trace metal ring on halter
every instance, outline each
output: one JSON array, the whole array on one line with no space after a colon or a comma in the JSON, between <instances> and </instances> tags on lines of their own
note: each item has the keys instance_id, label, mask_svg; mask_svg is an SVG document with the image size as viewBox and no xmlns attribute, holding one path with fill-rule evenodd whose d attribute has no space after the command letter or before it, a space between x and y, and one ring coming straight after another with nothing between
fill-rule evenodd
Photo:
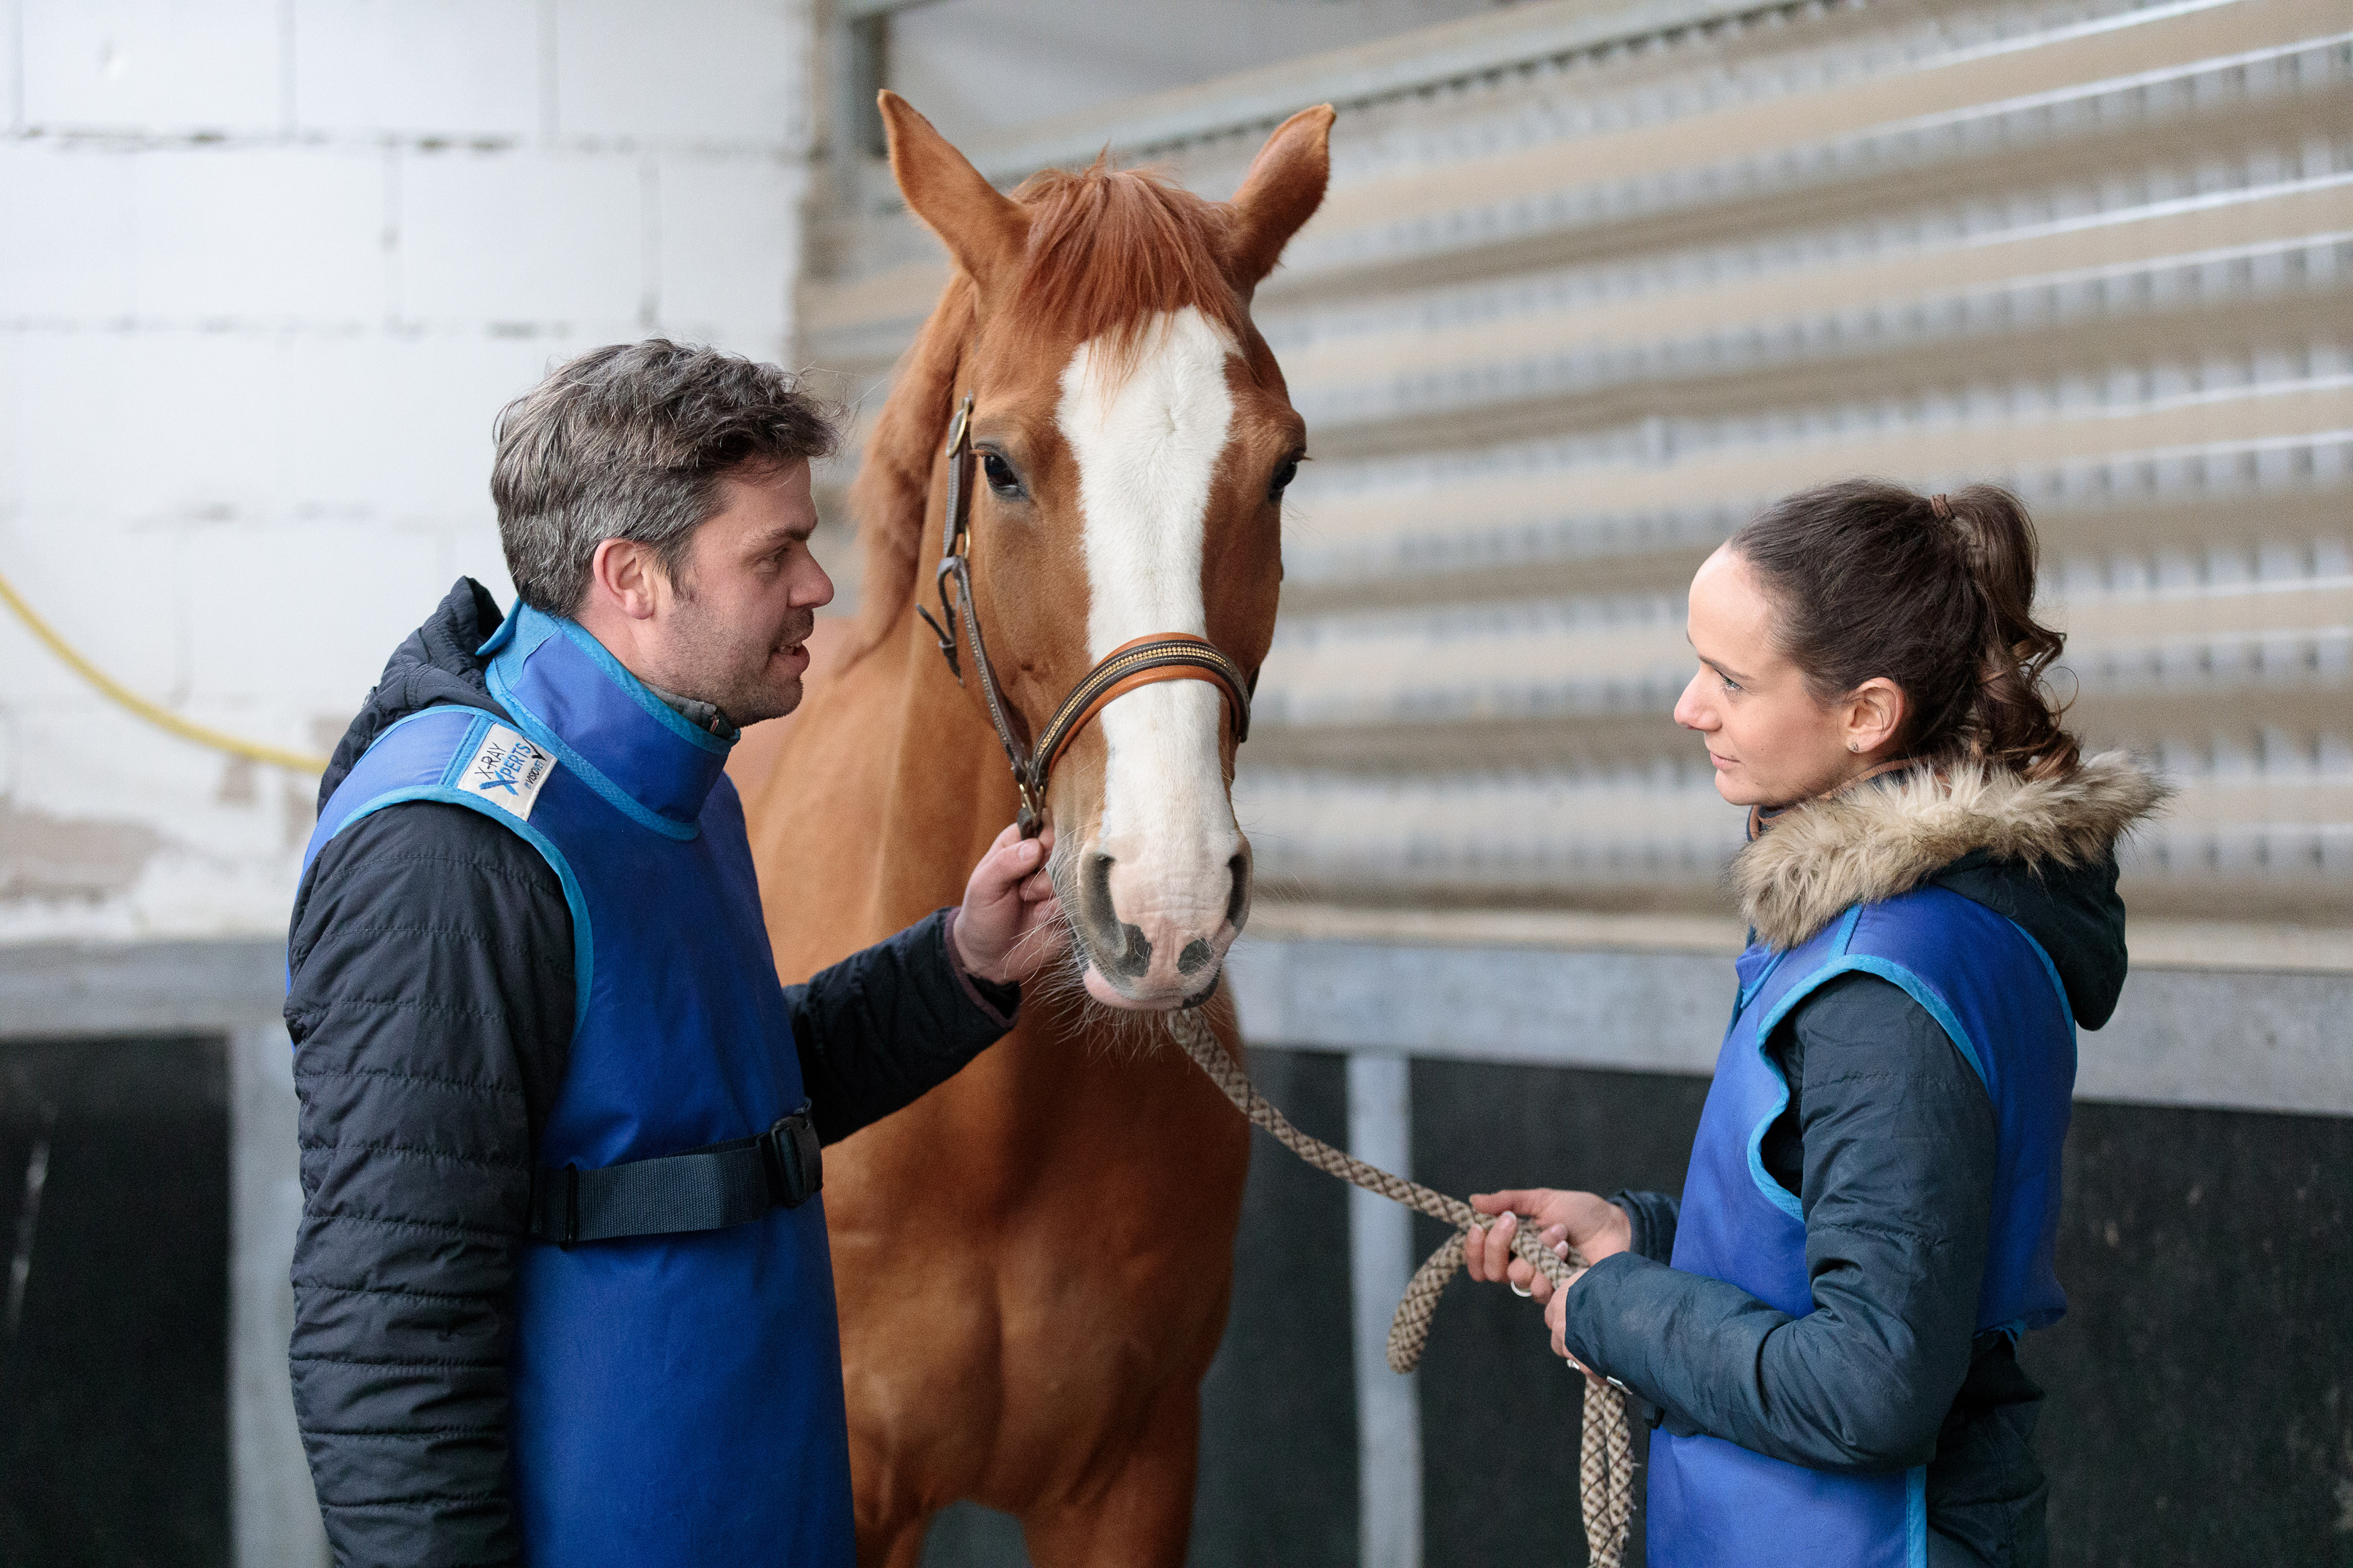
<instances>
[{"instance_id":1,"label":"metal ring on halter","mask_svg":"<svg viewBox=\"0 0 2353 1568\"><path fill-rule=\"evenodd\" d=\"M1058 706L1032 748L1017 736L980 630L970 572L971 420L974 395L965 393L952 419L945 452L949 468L943 527L944 545L934 579L942 614L937 617L919 603L917 612L933 630L953 675L963 683L958 641L968 653L987 712L1007 755L1021 802L1017 822L1023 838L1035 837L1042 827L1050 768L1070 742L1113 700L1145 685L1181 679L1205 680L1219 688L1230 713L1237 746L1246 741L1256 677L1203 637L1182 632L1151 636L1126 642L1092 666Z\"/></svg>"}]
</instances>

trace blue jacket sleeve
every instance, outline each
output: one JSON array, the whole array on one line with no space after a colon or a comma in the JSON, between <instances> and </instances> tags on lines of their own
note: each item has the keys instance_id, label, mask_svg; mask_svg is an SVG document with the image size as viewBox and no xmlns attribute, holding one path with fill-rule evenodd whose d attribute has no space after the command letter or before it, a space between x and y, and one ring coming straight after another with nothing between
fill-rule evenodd
<instances>
[{"instance_id":1,"label":"blue jacket sleeve","mask_svg":"<svg viewBox=\"0 0 2353 1568\"><path fill-rule=\"evenodd\" d=\"M812 976L786 991L806 1089L821 1142L833 1143L908 1104L955 1073L1013 1026L1018 1012L1019 987L980 982L965 972L951 949L955 910L944 910Z\"/></svg>"},{"instance_id":2,"label":"blue jacket sleeve","mask_svg":"<svg viewBox=\"0 0 2353 1568\"><path fill-rule=\"evenodd\" d=\"M1796 1072L1808 1266L1815 1310L1793 1320L1736 1287L1630 1252L1604 1259L1569 1291L1566 1341L1582 1362L1620 1380L1657 1407L1671 1431L1713 1435L1762 1454L1813 1468L1858 1471L1898 1469L1927 1462L1969 1365L1976 1305L1989 1237L1997 1136L1991 1102L1976 1073L1931 1016L1895 985L1857 973L1827 984L1781 1025Z\"/></svg>"},{"instance_id":3,"label":"blue jacket sleeve","mask_svg":"<svg viewBox=\"0 0 2353 1568\"><path fill-rule=\"evenodd\" d=\"M1612 1194L1610 1200L1629 1215L1633 1252L1648 1259L1664 1264L1672 1258L1679 1215L1679 1199L1669 1194L1625 1189Z\"/></svg>"}]
</instances>

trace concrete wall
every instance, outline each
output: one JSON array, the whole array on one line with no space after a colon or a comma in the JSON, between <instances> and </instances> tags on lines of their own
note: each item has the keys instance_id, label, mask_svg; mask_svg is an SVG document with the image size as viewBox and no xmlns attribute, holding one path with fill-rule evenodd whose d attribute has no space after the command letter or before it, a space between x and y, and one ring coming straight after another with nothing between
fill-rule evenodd
<instances>
[{"instance_id":1,"label":"concrete wall","mask_svg":"<svg viewBox=\"0 0 2353 1568\"><path fill-rule=\"evenodd\" d=\"M0 574L90 658L134 690L200 722L281 747L324 752L391 651L462 572L508 592L486 489L492 415L560 357L658 331L778 359L788 342L807 153L810 21L801 0L4 0L0 27ZM0 941L280 931L316 784L310 776L230 759L160 733L111 707L0 613Z\"/></svg>"}]
</instances>

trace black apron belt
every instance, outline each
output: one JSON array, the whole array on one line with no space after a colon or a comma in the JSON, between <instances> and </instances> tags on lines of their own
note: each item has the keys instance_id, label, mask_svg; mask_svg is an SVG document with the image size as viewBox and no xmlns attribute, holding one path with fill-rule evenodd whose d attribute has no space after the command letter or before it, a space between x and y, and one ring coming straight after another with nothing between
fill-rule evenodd
<instances>
[{"instance_id":1,"label":"black apron belt","mask_svg":"<svg viewBox=\"0 0 2353 1568\"><path fill-rule=\"evenodd\" d=\"M756 1220L774 1207L796 1207L822 1188L822 1155L807 1103L760 1135L720 1143L673 1155L618 1163L594 1169L534 1167L528 1236L567 1248L579 1242L719 1229Z\"/></svg>"}]
</instances>

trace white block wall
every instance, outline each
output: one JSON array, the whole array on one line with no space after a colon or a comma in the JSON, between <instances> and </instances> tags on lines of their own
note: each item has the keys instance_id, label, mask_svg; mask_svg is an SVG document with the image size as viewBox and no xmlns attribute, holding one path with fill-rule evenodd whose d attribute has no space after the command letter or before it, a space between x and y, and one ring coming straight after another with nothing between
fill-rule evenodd
<instances>
[{"instance_id":1,"label":"white block wall","mask_svg":"<svg viewBox=\"0 0 2353 1568\"><path fill-rule=\"evenodd\" d=\"M387 654L464 572L509 595L486 489L493 414L562 357L658 331L777 360L786 351L809 140L807 0L0 0L0 571L72 643L130 688L200 722L271 744L323 753L370 688ZM236 761L159 732L108 704L0 611L0 940L281 931L316 786L310 776Z\"/></svg>"}]
</instances>

